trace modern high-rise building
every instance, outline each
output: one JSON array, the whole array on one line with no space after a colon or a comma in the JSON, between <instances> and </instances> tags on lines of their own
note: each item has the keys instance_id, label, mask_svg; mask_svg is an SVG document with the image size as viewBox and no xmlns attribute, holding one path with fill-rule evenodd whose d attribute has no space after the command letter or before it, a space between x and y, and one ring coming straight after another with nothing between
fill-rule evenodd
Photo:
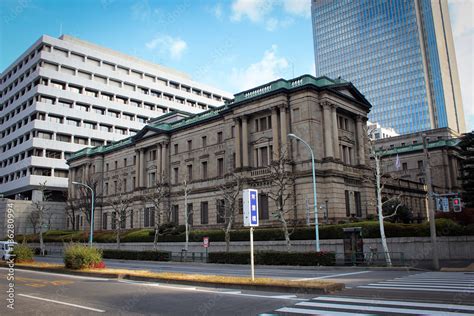
<instances>
[{"instance_id":1,"label":"modern high-rise building","mask_svg":"<svg viewBox=\"0 0 474 316\"><path fill-rule=\"evenodd\" d=\"M133 135L144 127L148 120L173 110L196 113L218 106L233 98L232 94L192 81L190 77L177 71L92 44L70 36L65 35L58 38L42 36L14 62L0 74L0 196L25 200L33 199L40 183L45 183L54 201L68 187L68 168L66 161L70 154L88 146L98 146Z\"/></svg>"},{"instance_id":2,"label":"modern high-rise building","mask_svg":"<svg viewBox=\"0 0 474 316\"><path fill-rule=\"evenodd\" d=\"M316 76L341 77L352 82L365 96L374 105L368 119L385 127L391 127L401 134L443 127L448 127L459 133L465 131L465 123L447 0L379 0L375 1L363 0L312 0L312 21L314 37Z\"/></svg>"}]
</instances>

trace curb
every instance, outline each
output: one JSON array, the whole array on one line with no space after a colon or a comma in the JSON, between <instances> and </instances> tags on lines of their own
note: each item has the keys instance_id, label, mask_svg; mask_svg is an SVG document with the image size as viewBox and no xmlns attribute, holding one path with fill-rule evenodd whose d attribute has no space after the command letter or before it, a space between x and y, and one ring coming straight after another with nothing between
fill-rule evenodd
<instances>
[{"instance_id":1,"label":"curb","mask_svg":"<svg viewBox=\"0 0 474 316\"><path fill-rule=\"evenodd\" d=\"M111 273L97 273L81 271L63 270L59 270L52 268L29 267L15 266L15 269L22 270L38 271L61 274L105 278L107 279L128 280L170 284L189 285L208 287L252 290L257 291L282 292L306 294L325 294L332 293L336 291L340 291L345 288L345 284L341 283L332 283L325 286L317 287L301 287L301 285L293 286L276 285L254 284L223 283L215 282L184 280L171 279L155 277L137 276L129 274ZM2 263L0 266L5 266Z\"/></svg>"}]
</instances>

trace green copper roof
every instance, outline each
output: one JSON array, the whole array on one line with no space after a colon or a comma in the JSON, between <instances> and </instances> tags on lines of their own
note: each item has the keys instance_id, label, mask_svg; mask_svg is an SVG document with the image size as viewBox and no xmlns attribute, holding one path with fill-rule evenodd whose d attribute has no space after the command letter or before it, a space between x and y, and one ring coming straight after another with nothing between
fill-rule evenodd
<instances>
[{"instance_id":1,"label":"green copper roof","mask_svg":"<svg viewBox=\"0 0 474 316\"><path fill-rule=\"evenodd\" d=\"M164 123L161 120L175 113L190 114L189 112L174 110L152 120L138 134L119 141L114 142L110 144L91 148L85 148L72 154L68 160L69 161L85 156L92 156L96 154L101 154L119 149L135 143L137 138L144 129L161 130L159 131L168 132L200 122L218 116L222 112L232 107L237 106L241 102L248 100L283 89L289 90L298 88L307 85L315 86L319 88L333 86L350 83L341 79L331 79L323 76L316 78L310 75L304 75L290 80L280 79L258 87L248 90L236 94L234 100L228 101L224 105L207 110L207 111L192 115L174 122Z\"/></svg>"},{"instance_id":2,"label":"green copper roof","mask_svg":"<svg viewBox=\"0 0 474 316\"><path fill-rule=\"evenodd\" d=\"M417 151L423 151L423 143L420 144L415 144L404 146L396 147L388 149L377 149L376 152L382 152L382 156L388 156L405 153ZM429 149L443 147L447 146L448 147L453 147L459 145L460 139L455 138L457 139L439 140L427 143L427 148Z\"/></svg>"}]
</instances>

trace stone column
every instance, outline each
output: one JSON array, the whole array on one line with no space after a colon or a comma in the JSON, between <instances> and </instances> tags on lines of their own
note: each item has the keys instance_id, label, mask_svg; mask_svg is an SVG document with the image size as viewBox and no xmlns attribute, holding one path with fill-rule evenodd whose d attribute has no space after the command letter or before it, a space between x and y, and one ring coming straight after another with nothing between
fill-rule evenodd
<instances>
[{"instance_id":1,"label":"stone column","mask_svg":"<svg viewBox=\"0 0 474 316\"><path fill-rule=\"evenodd\" d=\"M168 171L167 173L168 167L168 158L167 160L168 152L168 146L167 142L163 142L161 145L161 173L166 181L170 181L166 178L168 177Z\"/></svg>"},{"instance_id":2,"label":"stone column","mask_svg":"<svg viewBox=\"0 0 474 316\"><path fill-rule=\"evenodd\" d=\"M245 168L249 167L249 157L248 130L248 117L243 115L242 120L242 148L243 160L243 168Z\"/></svg>"},{"instance_id":3,"label":"stone column","mask_svg":"<svg viewBox=\"0 0 474 316\"><path fill-rule=\"evenodd\" d=\"M140 151L141 150L137 149L135 151L136 162L135 169L135 186L136 188L140 187Z\"/></svg>"},{"instance_id":4,"label":"stone column","mask_svg":"<svg viewBox=\"0 0 474 316\"><path fill-rule=\"evenodd\" d=\"M162 178L161 167L161 160L162 162L161 156L161 152L162 148L161 144L158 144L156 147L156 173L157 181L162 181L161 176Z\"/></svg>"},{"instance_id":5,"label":"stone column","mask_svg":"<svg viewBox=\"0 0 474 316\"><path fill-rule=\"evenodd\" d=\"M87 182L87 181L89 177L89 163L86 163L85 166L85 179L84 177L83 182Z\"/></svg>"},{"instance_id":6,"label":"stone column","mask_svg":"<svg viewBox=\"0 0 474 316\"><path fill-rule=\"evenodd\" d=\"M71 181L70 190L70 195L71 197L75 197L75 185L72 184L73 181L76 181L75 178L76 169L73 167L71 167L69 171L70 173L70 183ZM29 173L27 170L27 175ZM30 169L26 169L28 170Z\"/></svg>"},{"instance_id":7,"label":"stone column","mask_svg":"<svg viewBox=\"0 0 474 316\"><path fill-rule=\"evenodd\" d=\"M325 157L333 157L333 153L332 134L331 122L330 107L329 103L325 102L323 104L322 102L323 112L323 118L324 122L323 123L324 137L325 153Z\"/></svg>"},{"instance_id":8,"label":"stone column","mask_svg":"<svg viewBox=\"0 0 474 316\"><path fill-rule=\"evenodd\" d=\"M235 167L238 168L236 169L241 168L241 137L240 135L241 131L240 124L240 120L238 119L236 119L234 120L235 124L235 131L234 129L235 135L234 145L235 155Z\"/></svg>"},{"instance_id":9,"label":"stone column","mask_svg":"<svg viewBox=\"0 0 474 316\"><path fill-rule=\"evenodd\" d=\"M334 157L336 159L340 159L341 155L339 151L339 140L338 133L337 114L337 110L336 112L337 106L332 104L331 108L332 120L333 143Z\"/></svg>"},{"instance_id":10,"label":"stone column","mask_svg":"<svg viewBox=\"0 0 474 316\"><path fill-rule=\"evenodd\" d=\"M282 151L286 153L286 154L289 158L289 154L287 146L287 142L288 136L287 137L288 131L288 127L286 111L287 110L286 105L284 105L280 107L280 118L281 138L281 143Z\"/></svg>"},{"instance_id":11,"label":"stone column","mask_svg":"<svg viewBox=\"0 0 474 316\"><path fill-rule=\"evenodd\" d=\"M279 158L280 151L279 144L279 137L278 118L277 107L273 107L271 110L271 116L272 132L273 144L272 142L273 148L272 159L276 162Z\"/></svg>"},{"instance_id":12,"label":"stone column","mask_svg":"<svg viewBox=\"0 0 474 316\"><path fill-rule=\"evenodd\" d=\"M364 150L365 143L365 139L366 135L364 135L363 123L363 119L360 115L356 117L356 124L357 144L357 149L358 163L361 165L365 165L365 148Z\"/></svg>"},{"instance_id":13,"label":"stone column","mask_svg":"<svg viewBox=\"0 0 474 316\"><path fill-rule=\"evenodd\" d=\"M140 149L140 165L139 172L140 176L139 177L140 179L139 184L140 182L140 187L144 187L146 186L145 181L146 181L145 176L145 151L142 147L142 149Z\"/></svg>"}]
</instances>

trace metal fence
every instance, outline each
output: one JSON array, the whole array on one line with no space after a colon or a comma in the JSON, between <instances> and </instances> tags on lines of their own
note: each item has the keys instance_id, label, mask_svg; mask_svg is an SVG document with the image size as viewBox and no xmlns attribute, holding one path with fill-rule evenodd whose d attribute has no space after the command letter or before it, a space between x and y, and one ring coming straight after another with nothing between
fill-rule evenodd
<instances>
[{"instance_id":1,"label":"metal fence","mask_svg":"<svg viewBox=\"0 0 474 316\"><path fill-rule=\"evenodd\" d=\"M207 263L208 254L205 252L192 252L182 251L180 252L171 252L171 261L182 262L200 262Z\"/></svg>"},{"instance_id":2,"label":"metal fence","mask_svg":"<svg viewBox=\"0 0 474 316\"><path fill-rule=\"evenodd\" d=\"M349 254L345 253L336 253L336 265L364 266L387 266L386 252L379 252L372 251L368 252L354 252ZM406 266L406 261L403 252L388 252L391 260L392 266Z\"/></svg>"}]
</instances>

